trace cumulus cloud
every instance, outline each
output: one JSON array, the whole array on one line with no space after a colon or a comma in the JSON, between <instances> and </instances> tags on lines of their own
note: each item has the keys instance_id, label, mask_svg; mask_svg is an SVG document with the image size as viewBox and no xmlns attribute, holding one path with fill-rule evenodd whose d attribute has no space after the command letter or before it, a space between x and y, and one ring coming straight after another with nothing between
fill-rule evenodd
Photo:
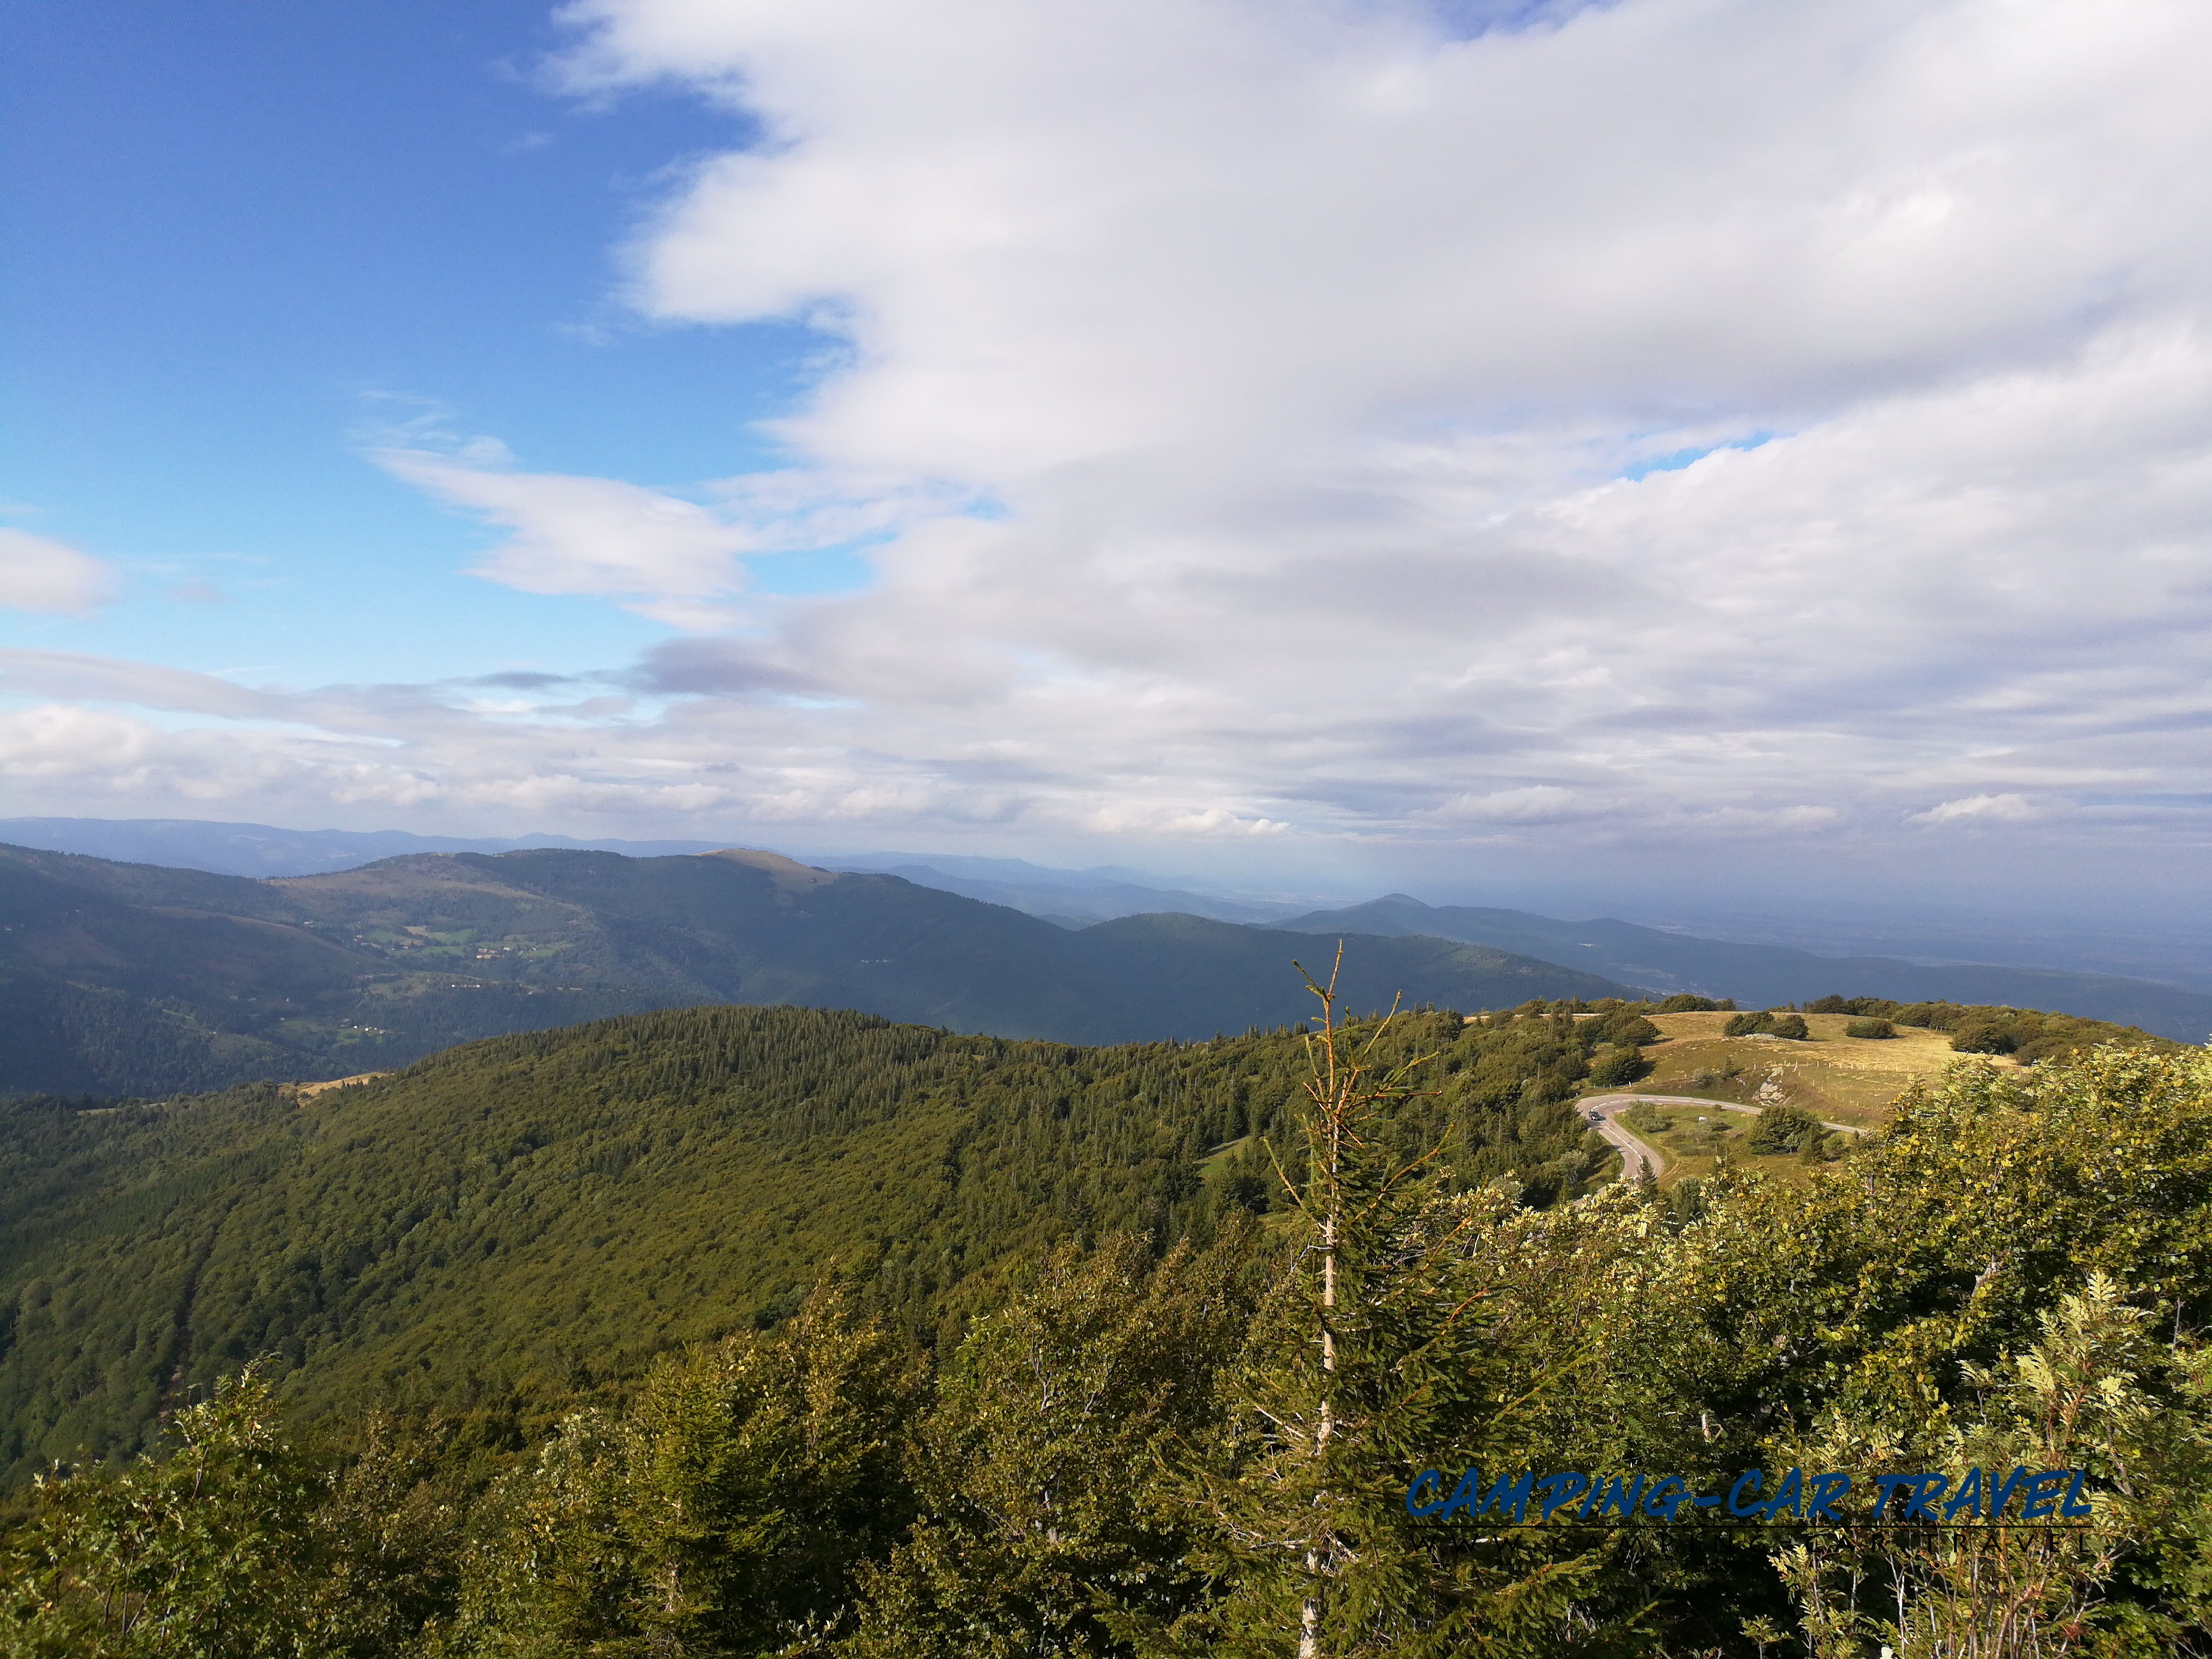
<instances>
[{"instance_id":1,"label":"cumulus cloud","mask_svg":"<svg viewBox=\"0 0 2212 1659\"><path fill-rule=\"evenodd\" d=\"M1901 825L2008 821L2007 800L2188 792L2212 763L2203 659L2212 630L2212 187L2197 161L2212 143L2212 12L2175 0L2090 9L2052 0L1618 0L1470 33L1414 5L1206 0L580 0L565 82L596 97L672 82L744 112L761 142L691 166L628 252L635 305L669 325L800 318L833 340L811 395L773 428L788 466L684 489L525 471L495 449L402 445L385 464L505 533L478 571L526 592L598 594L694 633L606 676L621 713L471 714L431 692L327 698L303 713L405 746L408 775L459 793L532 783L554 799L824 823L1018 827L1081 836L1388 844L1939 841ZM793 550L864 546L874 580L860 592L770 606L746 567ZM458 734L497 719L479 759Z\"/></svg>"},{"instance_id":2,"label":"cumulus cloud","mask_svg":"<svg viewBox=\"0 0 2212 1659\"><path fill-rule=\"evenodd\" d=\"M2210 204L2185 156L2212 134L2191 69L2212 46L2212 21L2179 3L2100 13L1978 0L1796 8L1761 0L1627 0L1456 39L1418 9L1146 0L1128 6L584 0L569 83L599 92L673 80L746 111L767 139L700 166L634 249L636 303L672 322L804 317L851 349L780 434L816 472L973 491L1003 515L909 521L876 556L879 584L744 642L732 691L750 696L767 671L820 692L787 726L846 754L1060 813L1098 792L1146 823L1215 811L1316 832L1443 836L1520 823L1793 836L1896 819L1946 781L1993 794L2068 780L2147 787L2198 763L2212 477L2212 351L2202 331Z\"/></svg>"},{"instance_id":3,"label":"cumulus cloud","mask_svg":"<svg viewBox=\"0 0 2212 1659\"><path fill-rule=\"evenodd\" d=\"M113 586L113 574L106 563L65 544L15 528L0 527L0 606L41 612L78 613L90 611L108 596Z\"/></svg>"},{"instance_id":4,"label":"cumulus cloud","mask_svg":"<svg viewBox=\"0 0 2212 1659\"><path fill-rule=\"evenodd\" d=\"M597 27L570 73L593 87L687 79L762 118L771 142L705 164L638 252L640 301L659 315L701 321L811 314L854 339L857 364L794 428L822 452L959 477L1021 471L1160 443L1378 434L1395 420L1480 420L1537 409L1667 417L1735 406L1819 408L1856 392L2011 361L2079 330L2085 309L2193 299L2205 239L2192 175L2135 162L2205 131L2191 86L2207 25L2190 6L2147 3L2116 15L1978 0L1787 8L1765 0L1630 0L1546 27L1449 40L1399 8L1150 0L1113 8L1004 0L729 5L713 0L587 0L568 15Z\"/></svg>"}]
</instances>

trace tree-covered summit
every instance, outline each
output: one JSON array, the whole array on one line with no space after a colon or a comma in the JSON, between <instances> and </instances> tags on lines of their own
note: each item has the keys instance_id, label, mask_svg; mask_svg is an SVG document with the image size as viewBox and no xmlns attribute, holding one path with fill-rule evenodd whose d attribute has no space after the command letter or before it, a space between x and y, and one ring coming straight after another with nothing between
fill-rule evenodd
<instances>
[{"instance_id":1,"label":"tree-covered summit","mask_svg":"<svg viewBox=\"0 0 2212 1659\"><path fill-rule=\"evenodd\" d=\"M861 1009L889 1018L967 1031L1091 1043L1198 1037L1295 1021L1305 1013L1289 960L1306 946L1293 936L1184 915L1136 915L1077 930L886 875L820 871L763 852L639 858L569 849L404 856L330 875L261 881L0 846L0 1096L37 1092L157 1095L214 1090L263 1078L326 1079L405 1064L468 1039L659 1008L724 1003ZM1361 1007L1386 1007L1395 994L1468 1009L1622 993L1611 979L1490 948L1424 937L1362 941L1346 989Z\"/></svg>"},{"instance_id":2,"label":"tree-covered summit","mask_svg":"<svg viewBox=\"0 0 2212 1659\"><path fill-rule=\"evenodd\" d=\"M780 1319L832 1262L867 1310L915 1341L935 1345L998 1294L1008 1268L1066 1239L1126 1228L1158 1241L1210 1237L1223 1213L1278 1212L1304 1042L1286 1027L1196 1042L1092 1047L963 1036L852 1012L714 1006L651 1013L465 1044L383 1079L307 1095L275 1085L86 1112L50 1102L0 1109L0 1452L16 1470L43 1457L123 1453L143 1444L166 1401L263 1352L280 1355L284 1395L311 1413L391 1398L453 1407L518 1395L553 1400L634 1369L658 1347ZM1571 1102L1633 1012L1578 1017L1565 1006L1474 1023L1443 1012L1401 1015L1388 1042L1435 1055L1436 1091L1409 1102L1389 1131L1408 1150L1442 1137L1464 1183L1510 1176L1534 1203L1579 1193L1602 1169L1603 1151Z\"/></svg>"}]
</instances>

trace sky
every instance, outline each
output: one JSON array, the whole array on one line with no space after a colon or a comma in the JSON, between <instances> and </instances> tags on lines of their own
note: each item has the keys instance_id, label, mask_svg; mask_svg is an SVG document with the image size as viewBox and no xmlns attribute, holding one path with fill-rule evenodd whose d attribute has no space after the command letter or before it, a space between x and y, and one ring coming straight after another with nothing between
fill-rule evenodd
<instances>
[{"instance_id":1,"label":"sky","mask_svg":"<svg viewBox=\"0 0 2212 1659\"><path fill-rule=\"evenodd\" d=\"M1249 890L1411 890L1443 900L1957 908L2197 921L2212 910L2212 11L2193 0L1616 0L1608 4L1011 0L388 0L375 6L14 0L0 56L0 815L191 817L447 834L696 837L817 852L890 847L1131 866Z\"/></svg>"}]
</instances>

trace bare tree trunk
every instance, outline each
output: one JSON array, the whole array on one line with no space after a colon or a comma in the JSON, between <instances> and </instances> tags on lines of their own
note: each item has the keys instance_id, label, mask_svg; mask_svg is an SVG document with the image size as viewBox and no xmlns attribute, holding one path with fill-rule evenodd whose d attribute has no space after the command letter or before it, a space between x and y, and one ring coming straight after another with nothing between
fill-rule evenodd
<instances>
[{"instance_id":1,"label":"bare tree trunk","mask_svg":"<svg viewBox=\"0 0 2212 1659\"><path fill-rule=\"evenodd\" d=\"M1320 1101L1325 1139L1321 1175L1325 1210L1322 1224L1322 1305L1320 1345L1323 1377L1315 1443L1316 1458L1323 1457L1334 1432L1332 1381L1337 1367L1334 1327L1341 1206L1340 1192L1346 1087L1337 1076L1334 1021L1334 991L1338 972L1332 970L1328 995L1323 998L1324 1048L1328 1058L1327 1097ZM1298 1659L1320 1659L1321 1582L1326 1565L1323 1551L1309 1551L1306 1559L1311 1584L1302 1610ZM1342 946L1340 941L1337 968L1340 969Z\"/></svg>"},{"instance_id":2,"label":"bare tree trunk","mask_svg":"<svg viewBox=\"0 0 2212 1659\"><path fill-rule=\"evenodd\" d=\"M1339 1218L1333 1209L1324 1219L1322 1230L1322 1315L1321 1335L1322 1364L1325 1377L1334 1373L1336 1364L1331 1316L1335 1305L1336 1233ZM1318 1585L1323 1565L1321 1552L1309 1552L1306 1558L1308 1570L1315 1583L1302 1608L1299 1659L1320 1659L1319 1628L1321 1605ZM1334 1433L1333 1401L1325 1382L1321 1401L1315 1448L1316 1458L1323 1454Z\"/></svg>"}]
</instances>

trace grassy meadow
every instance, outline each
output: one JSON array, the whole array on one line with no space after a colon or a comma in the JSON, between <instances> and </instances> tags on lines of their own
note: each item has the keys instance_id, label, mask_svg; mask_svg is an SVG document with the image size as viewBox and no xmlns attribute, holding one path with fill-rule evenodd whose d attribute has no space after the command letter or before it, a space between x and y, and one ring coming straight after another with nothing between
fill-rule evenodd
<instances>
[{"instance_id":1,"label":"grassy meadow","mask_svg":"<svg viewBox=\"0 0 2212 1659\"><path fill-rule=\"evenodd\" d=\"M1915 1083L1937 1086L1954 1066L1963 1063L2016 1073L2019 1063L2006 1056L1958 1054L1948 1032L1899 1025L1893 1038L1846 1036L1854 1017L1843 1014L1806 1014L1809 1036L1802 1041L1759 1034L1728 1038L1723 1031L1732 1015L1723 1011L1666 1013L1650 1017L1661 1036L1639 1050L1654 1069L1626 1092L1696 1097L1713 1103L1714 1110L1655 1103L1624 1115L1624 1123L1668 1159L1658 1178L1664 1188L1688 1176L1708 1177L1723 1160L1788 1181L1809 1179L1813 1166L1794 1152L1759 1152L1747 1145L1758 1118L1744 1108L1758 1104L1760 1087L1771 1085L1785 1102L1827 1123L1869 1132L1888 1122L1895 1099Z\"/></svg>"}]
</instances>

